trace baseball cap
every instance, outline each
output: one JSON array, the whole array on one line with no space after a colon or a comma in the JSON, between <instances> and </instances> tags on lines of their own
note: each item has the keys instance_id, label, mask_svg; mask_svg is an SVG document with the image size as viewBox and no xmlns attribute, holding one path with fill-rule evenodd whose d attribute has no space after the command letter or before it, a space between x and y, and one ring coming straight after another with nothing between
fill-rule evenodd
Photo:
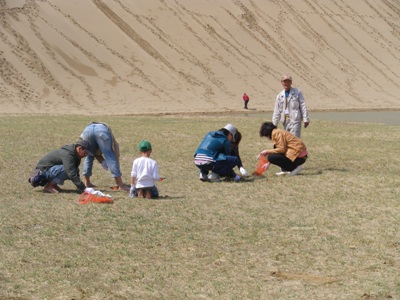
<instances>
[{"instance_id":1,"label":"baseball cap","mask_svg":"<svg viewBox=\"0 0 400 300\"><path fill-rule=\"evenodd\" d=\"M93 156L94 156L89 150L90 143L86 140L80 140L76 142L76 145L78 145L82 147L82 149L86 150L88 155Z\"/></svg>"},{"instance_id":2,"label":"baseball cap","mask_svg":"<svg viewBox=\"0 0 400 300\"><path fill-rule=\"evenodd\" d=\"M146 152L153 149L152 148L152 147L149 141L145 140L143 140L139 143L138 148L140 152Z\"/></svg>"},{"instance_id":3,"label":"baseball cap","mask_svg":"<svg viewBox=\"0 0 400 300\"><path fill-rule=\"evenodd\" d=\"M229 131L232 135L232 140L234 143L235 139L236 131L237 131L236 127L231 124L227 124L224 128Z\"/></svg>"},{"instance_id":4,"label":"baseball cap","mask_svg":"<svg viewBox=\"0 0 400 300\"><path fill-rule=\"evenodd\" d=\"M283 76L282 74L281 81L288 80L292 81L292 79L291 75L285 74Z\"/></svg>"}]
</instances>

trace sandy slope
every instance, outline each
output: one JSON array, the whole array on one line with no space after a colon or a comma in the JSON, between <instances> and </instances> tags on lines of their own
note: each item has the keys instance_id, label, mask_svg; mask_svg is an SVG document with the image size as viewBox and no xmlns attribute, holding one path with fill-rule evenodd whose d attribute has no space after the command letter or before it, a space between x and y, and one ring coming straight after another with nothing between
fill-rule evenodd
<instances>
[{"instance_id":1,"label":"sandy slope","mask_svg":"<svg viewBox=\"0 0 400 300\"><path fill-rule=\"evenodd\" d=\"M242 92L246 92L251 96L250 107L259 110L271 110L277 93L282 89L279 80L281 73L288 72L294 76L294 85L303 90L310 110L341 109L400 109L400 6L398 0L316 1L304 0L288 1L266 0L82 0L0 0L0 112L5 113L121 114L184 112L242 111Z\"/></svg>"}]
</instances>

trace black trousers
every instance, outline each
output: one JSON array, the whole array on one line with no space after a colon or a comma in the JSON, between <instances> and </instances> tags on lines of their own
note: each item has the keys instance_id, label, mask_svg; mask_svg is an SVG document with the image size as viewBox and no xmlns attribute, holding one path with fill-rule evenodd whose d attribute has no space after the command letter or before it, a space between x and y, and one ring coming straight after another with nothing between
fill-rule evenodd
<instances>
[{"instance_id":1,"label":"black trousers","mask_svg":"<svg viewBox=\"0 0 400 300\"><path fill-rule=\"evenodd\" d=\"M249 107L247 107L249 100L245 100L244 103L244 108L246 109Z\"/></svg>"},{"instance_id":2,"label":"black trousers","mask_svg":"<svg viewBox=\"0 0 400 300\"><path fill-rule=\"evenodd\" d=\"M289 159L283 154L279 153L280 154L270 154L268 155L268 159L270 163L278 166L283 170L290 171L290 172L297 168L300 165L304 164L307 158L308 157L296 158L293 162Z\"/></svg>"}]
</instances>

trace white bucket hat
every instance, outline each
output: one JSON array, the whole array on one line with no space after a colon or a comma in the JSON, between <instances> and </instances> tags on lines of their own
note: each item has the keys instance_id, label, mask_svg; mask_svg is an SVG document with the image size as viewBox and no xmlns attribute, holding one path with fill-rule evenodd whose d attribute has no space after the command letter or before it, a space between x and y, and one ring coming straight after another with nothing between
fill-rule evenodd
<instances>
[{"instance_id":1,"label":"white bucket hat","mask_svg":"<svg viewBox=\"0 0 400 300\"><path fill-rule=\"evenodd\" d=\"M231 124L227 124L224 128L229 131L232 135L232 141L235 142L235 138L236 132L237 131L236 127Z\"/></svg>"}]
</instances>

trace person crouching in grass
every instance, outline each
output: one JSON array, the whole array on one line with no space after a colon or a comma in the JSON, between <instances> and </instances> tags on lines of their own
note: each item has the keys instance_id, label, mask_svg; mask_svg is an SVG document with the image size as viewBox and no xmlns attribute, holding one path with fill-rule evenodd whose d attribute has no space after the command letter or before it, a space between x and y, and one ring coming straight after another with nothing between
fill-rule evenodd
<instances>
[{"instance_id":1,"label":"person crouching in grass","mask_svg":"<svg viewBox=\"0 0 400 300\"><path fill-rule=\"evenodd\" d=\"M285 130L279 129L271 122L266 122L261 125L260 132L260 137L266 137L274 143L274 148L261 151L260 155L266 156L269 162L280 167L283 171L276 173L277 176L286 175L293 176L299 174L302 170L302 166L308 158L308 155L306 147L302 140L289 132Z\"/></svg>"}]
</instances>

